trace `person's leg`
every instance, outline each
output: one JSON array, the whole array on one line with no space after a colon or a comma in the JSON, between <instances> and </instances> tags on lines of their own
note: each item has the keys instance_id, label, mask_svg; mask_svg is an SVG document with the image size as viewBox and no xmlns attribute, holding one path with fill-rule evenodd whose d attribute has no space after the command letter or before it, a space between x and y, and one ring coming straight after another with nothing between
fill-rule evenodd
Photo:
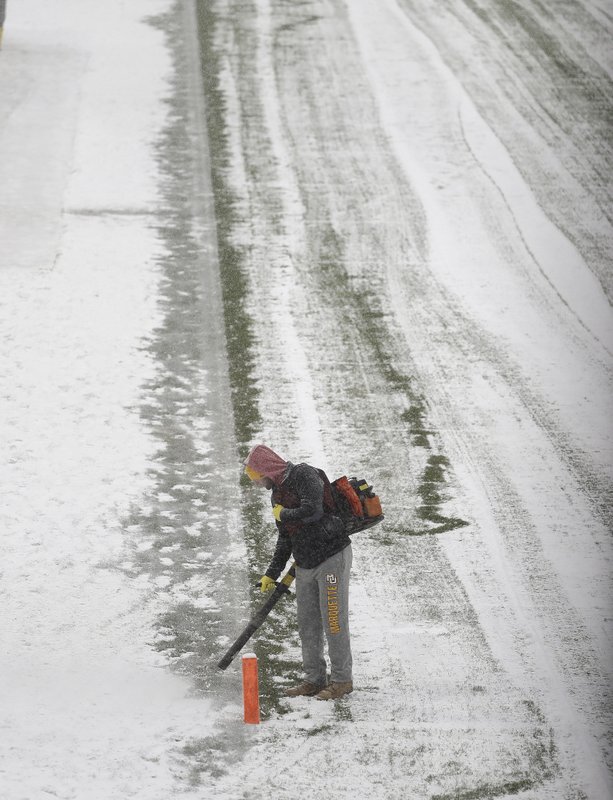
<instances>
[{"instance_id":1,"label":"person's leg","mask_svg":"<svg viewBox=\"0 0 613 800\"><path fill-rule=\"evenodd\" d=\"M316 569L302 569L296 566L296 586L297 620L302 649L303 667L306 681L318 687L325 686L327 682L322 621L320 611L319 588L316 575Z\"/></svg>"},{"instance_id":2,"label":"person's leg","mask_svg":"<svg viewBox=\"0 0 613 800\"><path fill-rule=\"evenodd\" d=\"M352 558L352 548L348 546L316 568L319 588L319 601L328 647L328 652L331 664L331 682L341 684L352 683L352 656L350 642L349 619L349 583Z\"/></svg>"}]
</instances>

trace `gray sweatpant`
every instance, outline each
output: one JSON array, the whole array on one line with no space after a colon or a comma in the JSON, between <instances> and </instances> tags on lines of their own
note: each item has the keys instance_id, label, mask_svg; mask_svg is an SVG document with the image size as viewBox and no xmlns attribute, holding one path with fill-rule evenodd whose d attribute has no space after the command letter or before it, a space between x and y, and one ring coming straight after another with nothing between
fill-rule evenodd
<instances>
[{"instance_id":1,"label":"gray sweatpant","mask_svg":"<svg viewBox=\"0 0 613 800\"><path fill-rule=\"evenodd\" d=\"M297 622L302 646L303 666L306 680L316 685L326 684L326 662L324 656L324 632L326 637L331 668L331 682L347 682L352 680L352 664L348 612L349 579L352 560L352 550L350 545L311 570L296 567Z\"/></svg>"}]
</instances>

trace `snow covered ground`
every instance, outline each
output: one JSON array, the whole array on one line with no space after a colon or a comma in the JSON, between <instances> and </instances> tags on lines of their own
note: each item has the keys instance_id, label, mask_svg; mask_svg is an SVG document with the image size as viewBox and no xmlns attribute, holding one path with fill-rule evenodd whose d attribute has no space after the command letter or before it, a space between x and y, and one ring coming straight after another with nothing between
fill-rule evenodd
<instances>
[{"instance_id":1,"label":"snow covered ground","mask_svg":"<svg viewBox=\"0 0 613 800\"><path fill-rule=\"evenodd\" d=\"M585 0L426 3L409 0L130 0L63 0L55 5L23 0L9 5L0 65L0 234L2 521L0 696L0 796L8 799L105 798L359 796L416 800L522 797L528 800L603 800L611 795L611 587L613 323L611 312L611 16L604 3ZM214 664L260 601L254 586L274 547L266 500L240 481L240 458L254 441L265 441L293 460L313 460L332 476L360 471L381 493L387 522L354 540L352 620L356 692L336 705L281 698L281 689L300 674L291 600L277 609L252 643L260 659L263 724L243 725L238 664L221 673Z\"/></svg>"},{"instance_id":2,"label":"snow covered ground","mask_svg":"<svg viewBox=\"0 0 613 800\"><path fill-rule=\"evenodd\" d=\"M171 797L175 780L167 756L187 736L207 730L209 723L207 699L191 696L190 683L169 673L163 660L150 646L157 603L148 581L131 580L118 568L125 556L124 519L133 504L141 504L151 482L147 470L156 448L138 413L143 385L154 369L144 344L158 321L159 270L155 262L161 246L152 223L159 205L158 173L153 146L167 115L162 100L169 90L170 64L162 33L143 21L144 16L168 10L168 2L44 3L29 0L9 6L4 47L0 54L3 89L0 101L0 184L2 364L1 370L2 520L0 697L0 795L4 798L45 798Z\"/></svg>"}]
</instances>

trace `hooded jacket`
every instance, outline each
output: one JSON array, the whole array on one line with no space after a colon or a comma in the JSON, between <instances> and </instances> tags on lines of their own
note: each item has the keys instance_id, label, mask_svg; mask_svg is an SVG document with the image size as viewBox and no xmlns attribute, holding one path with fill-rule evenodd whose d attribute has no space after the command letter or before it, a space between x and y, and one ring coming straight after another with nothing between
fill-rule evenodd
<instances>
[{"instance_id":1,"label":"hooded jacket","mask_svg":"<svg viewBox=\"0 0 613 800\"><path fill-rule=\"evenodd\" d=\"M278 537L274 555L265 574L276 580L291 556L299 568L310 569L315 567L350 544L350 540L340 517L324 509L324 497L325 475L315 468L305 463L295 464L288 462L281 482L273 487L271 498L271 505L281 504L284 508L277 523Z\"/></svg>"},{"instance_id":2,"label":"hooded jacket","mask_svg":"<svg viewBox=\"0 0 613 800\"><path fill-rule=\"evenodd\" d=\"M260 444L252 448L244 464L257 472L273 481L274 485L279 485L282 481L289 462L285 460L266 445Z\"/></svg>"}]
</instances>

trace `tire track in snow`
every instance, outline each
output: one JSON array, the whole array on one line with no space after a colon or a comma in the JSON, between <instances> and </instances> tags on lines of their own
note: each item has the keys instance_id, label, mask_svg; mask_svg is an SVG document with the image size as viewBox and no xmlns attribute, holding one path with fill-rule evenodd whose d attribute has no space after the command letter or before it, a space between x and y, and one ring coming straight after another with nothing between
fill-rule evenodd
<instances>
[{"instance_id":1,"label":"tire track in snow","mask_svg":"<svg viewBox=\"0 0 613 800\"><path fill-rule=\"evenodd\" d=\"M409 0L402 1L414 24L426 34L470 96L480 114L501 141L547 215L581 252L611 303L613 288L608 266L610 249L611 166L613 159L610 136L611 120L611 69L596 62L610 56L609 31L579 4L563 0L552 9L538 2L500 4L492 5L479 0L445 6L438 15L423 14L423 8Z\"/></svg>"},{"instance_id":2,"label":"tire track in snow","mask_svg":"<svg viewBox=\"0 0 613 800\"><path fill-rule=\"evenodd\" d=\"M611 100L610 33L596 17L579 4L562 0L553 7L531 0L495 5L477 0L445 5L437 15L425 13L423 7L412 0L402 0L402 6L413 21L429 38L476 105L478 111L505 147L548 216L581 251L611 302L613 291L608 263L611 246L611 167L613 160L610 135L611 121ZM609 68L597 62L609 59Z\"/></svg>"},{"instance_id":3,"label":"tire track in snow","mask_svg":"<svg viewBox=\"0 0 613 800\"><path fill-rule=\"evenodd\" d=\"M533 253L526 254L521 239L517 247L517 230L514 220L507 221L507 200L497 204L487 184L480 184L481 161L471 165L471 151L462 156L464 133L453 114L448 115L448 136L455 144L450 158L462 159L462 173L470 177L472 188L470 197L457 196L459 181L437 196L434 185L448 178L448 168L437 164L439 157L435 150L401 133L402 116L387 112L389 105L382 110L400 162L418 187L428 212L429 225L437 231L428 258L439 282L446 284L449 295L443 302L467 307L462 312L475 319L493 338L492 356L512 346L516 363L513 380L522 382L526 398L529 382L535 383L542 398L530 408L542 426L560 442L559 453L574 465L581 464L585 488L602 510L610 493L610 463L601 445L607 434L608 397L611 386L611 359L597 351L581 329L565 316L558 300L536 283L524 265L534 260ZM455 104L457 93L462 102L462 92L440 63L438 85L442 86L436 108ZM397 259L390 263L396 298L406 277L398 266L401 262ZM438 56L423 42L419 42L420 63L439 62ZM404 92L397 77L390 80L391 91L387 99L395 98L399 106ZM570 386L571 381L583 382L590 397L586 398L581 391ZM462 279L464 273L476 282L467 288ZM426 115L439 113L424 102ZM419 91L417 83L411 90L414 97ZM496 242L494 225L498 228L500 239ZM398 316L402 320L403 308L399 303ZM600 428L594 428L593 417L600 422ZM464 228L472 233L463 240ZM504 287L504 295L497 287L499 281ZM429 173L424 172L423 164L429 164ZM509 315L510 310L517 316L517 322ZM515 327L504 323L508 317ZM413 335L406 324L407 336ZM387 69L394 69L391 59ZM488 313L489 304L496 311ZM493 277L484 272L487 266Z\"/></svg>"},{"instance_id":4,"label":"tire track in snow","mask_svg":"<svg viewBox=\"0 0 613 800\"><path fill-rule=\"evenodd\" d=\"M590 618L589 625L591 629L588 635L584 626L583 605L580 599L581 581L564 572L564 590L554 590L557 581L557 571L564 568L559 559L553 558L555 565L552 571L547 566L539 582L541 592L547 587L545 594L551 594L548 601L538 596L538 587L534 584L529 593L541 608L537 615L543 628L539 635L544 638L552 637L548 645L554 655L553 660L558 664L551 674L547 667L546 648L542 649L540 655L541 669L545 678L550 674L554 678L555 692L554 704L549 703L550 713L554 719L561 699L573 707L571 696L575 694L573 680L585 667L585 659L580 648L565 648L563 643L571 641L576 637L591 650L591 670L597 677L590 679L585 693L574 705L574 721L564 720L560 732L563 739L573 738L572 726L580 728L577 741L578 749L583 751L591 767L583 771L579 763L578 770L588 786L593 780L598 787L595 797L607 784L607 777L599 762L600 757L589 751L595 746L595 739L600 735L602 719L607 700L602 700L603 690L606 694L606 672L603 668L608 650L607 641L598 630L598 617L606 607L606 599L601 596L607 584L606 573L598 566L598 548L607 546L603 528L592 517L593 511L582 502L579 514L579 530L586 524L593 538L585 544L594 557L592 565L595 569L594 577L598 586L595 592L594 606L589 604L585 612ZM484 355L487 360L491 347L479 345L474 338L474 322L464 329L462 314L456 314L449 329L449 341L457 345L461 342L464 359L460 360L453 347L448 347L449 352L445 357L445 348L439 347L434 355L438 368L438 375L433 371L428 375L431 398L438 397L439 419L443 428L448 430L447 441L451 443L455 431L461 431L461 436L471 442L472 447L468 449L465 441L458 452L464 450L468 461L474 459L473 452L478 453L481 461L486 464L492 448L491 440L479 440L477 427L466 425L466 415L460 410L456 411L458 391L463 393L463 408L467 402L466 389L472 383L477 391L478 385L470 372L470 363L478 363ZM522 517L522 506L526 501L518 496L513 500L513 484L518 483L510 467L521 470L529 464L533 465L529 474L539 475L538 462L556 464L561 455L563 463L568 459L563 432L559 430L546 410L547 404L537 398L530 398L530 403L525 403L531 391L528 387L528 383L525 378L519 385L525 410L519 407L517 419L521 420L526 411L535 418L538 424L545 425L557 453L547 457L547 446L542 445L538 433L533 451L527 450L524 465L512 460L509 466L497 465L483 479L486 485L499 483L499 487L492 496L515 509L518 519ZM572 478L562 477L566 497L561 497L557 486L545 478L543 488L545 496L556 497L559 504L554 511L560 513L560 505L566 509L567 536L574 533L569 521L574 515L572 508L578 489ZM533 500L529 516L538 521L533 531L551 545L560 536L554 525L539 516ZM495 391L501 392L501 397L509 392L503 388L508 379L498 368L495 361L491 361L486 377L492 387L485 385L481 391L499 386ZM399 317L411 306L412 299L401 283L405 276L399 273L395 277L395 290L394 297L397 302ZM602 512L610 489L608 482L595 473L600 487L587 493L595 499L596 510ZM420 338L415 336L415 330L428 330L429 323L425 315L419 315L419 309L415 308L413 324L405 324L406 336L417 342ZM556 609L565 605L566 594L569 589L574 593L574 607L582 610L578 613L571 609L567 619L560 620ZM470 404L483 410L474 420L485 419L483 412L489 407L489 402L484 402L476 393L472 397L469 389L468 399ZM528 583L532 580L529 556L515 558L522 563L523 579ZM586 489L589 482L590 465L588 460L588 469L580 469L580 481ZM432 159L428 161L426 148L426 157L420 160L420 170L429 165L435 177L437 172ZM390 64L393 64L393 52L390 48L390 40L378 30L379 41L385 41L390 55ZM515 535L522 533L522 523L518 524L511 512L510 517L515 527ZM421 363L433 358L428 346L422 354ZM531 492L524 482L521 496L529 501ZM509 403L512 393L499 409L506 416L511 410L511 404L506 410L504 404ZM505 491L504 480L497 481L497 476L502 476L506 470L508 483ZM532 552L528 539L524 539L523 544L528 553ZM601 361L590 356L591 369ZM384 82L386 86L395 85L389 75ZM428 63L422 51L419 55L423 64ZM405 133L406 140L410 141L410 127ZM431 301L433 306L437 305L436 296L432 295ZM378 69L386 59L380 59L376 62ZM587 453L578 457L580 461L591 455ZM598 641L602 644L594 650L593 643ZM518 431L517 441L521 441L522 433ZM503 440L494 438L499 446ZM575 455L579 454L575 445ZM506 583L503 578L501 588ZM586 713L586 721L581 720ZM530 603L527 596L524 602ZM576 540L574 547L580 545ZM517 550L521 554L521 545ZM566 564L567 571L571 564ZM538 658L538 647L535 652ZM561 623L559 631L556 627ZM417 52L413 46L412 52ZM435 229L441 229L439 224ZM512 581L509 587L512 591Z\"/></svg>"},{"instance_id":5,"label":"tire track in snow","mask_svg":"<svg viewBox=\"0 0 613 800\"><path fill-rule=\"evenodd\" d=\"M297 286L293 298L293 314L301 317L300 331L305 341L318 344L310 349L311 373L317 376L319 417L324 421L325 442L333 442L331 457L338 465L358 462L368 465L389 487L389 508L399 507L405 520L413 513L403 507L404 481L416 487L411 468L405 464L412 433L401 414L409 412L403 378L390 394L389 379L370 343L358 333L347 336L349 321L339 317L339 300L344 286L338 277L346 270L358 286L365 258L352 262L352 255L343 251L345 229L338 219L356 187L347 192L347 174L355 179L357 164L349 149L342 169L334 166L346 142L324 134L335 118L325 107L323 119L317 119L321 104L313 102L308 108L318 124L309 119L288 122L288 114L295 111L288 100L301 94L284 86L277 102L286 122L285 135L291 142L310 143L303 153L296 146L291 152L303 198L307 186L310 203L304 223L308 234L288 240L281 217L287 183L278 179L287 167L287 154L272 147L273 140L258 95L259 79L269 86L270 76L253 75L252 59L264 41L270 46L269 28L258 29L254 8L248 9L241 3L243 38L234 43L235 86L242 90L243 128L238 157L246 166L240 173L251 177L244 200L251 240L252 291L263 320L261 329L274 331L267 320L266 309L275 310L267 296L269 282L279 273L279 264L270 269L270 247L287 248ZM427 780L422 790L436 791L432 783L437 780L442 794L449 788L450 775L439 775L439 750L431 745L433 737L444 736L448 750L462 765L459 781L495 795L541 780L550 767L551 755L542 760L543 742L547 737L536 714L509 683L492 660L465 595L436 540L426 545L404 544L400 579L408 567L418 575L428 575L416 596L404 580L385 579L386 595L359 602L357 618L370 601L374 608L374 624L391 632L401 619L420 633L419 658L409 656L415 675L407 678L404 668L381 671L381 657L364 658L364 676L373 682L361 707L352 711L353 724L352 737L375 719L391 714L395 724L371 731L352 749L363 776L372 776L368 759L375 735L379 753L384 753L407 774L407 763L417 754L421 761L414 781ZM318 62L312 44L317 25L291 26L275 5L278 32L304 32L313 62L291 42L291 50L278 41L277 80L300 73L302 92L342 75L343 68L317 75ZM505 709L519 735L504 727L484 760L483 735L471 714L486 720L492 712L491 696L511 699ZM388 566L389 555L374 567L368 561L382 550L382 541L360 542L369 556L361 565L364 579L381 582ZM422 716L415 730L416 748L391 745L401 719L415 719L416 712ZM437 675L445 688L443 700L420 693L429 664L439 664ZM341 716L333 727L341 741L325 739L327 759L349 746L345 721ZM284 377L285 362L274 336L261 335L261 347ZM365 307L374 320L381 315L380 309L352 302L346 315L354 320ZM412 374L410 358L394 348L393 335L387 343L408 376ZM260 401L263 408L283 410L281 403L264 388ZM479 673L481 686L466 686L467 662ZM331 341L339 348L323 366L318 354ZM398 772L384 780L387 790L402 796L407 790L394 785ZM373 264L371 284L385 291L379 268ZM321 756L315 738L308 748L312 766ZM246 755L243 776L257 760L257 748ZM287 55L303 68L307 62L315 75L288 67ZM285 436L293 437L300 420L288 419ZM425 446L419 455L409 455L424 468L429 454ZM501 754L507 746L515 750L519 767ZM395 665L394 647L398 642L389 638L387 662ZM305 17L330 15L330 6L315 4L320 14L305 13ZM316 152L325 154L317 170L310 162ZM491 782L491 773L509 776L495 787ZM436 434L421 430L419 434L426 442L435 441ZM398 469L397 476L382 457L384 451ZM451 664L457 665L457 685L447 677L454 670ZM266 433L280 430L278 424L266 423ZM368 420L367 436L359 434L363 419ZM454 704L466 710L471 720L467 723ZM228 5L226 16L236 21L238 17ZM287 721L297 723L303 715L293 713ZM261 770L246 784L256 786ZM373 630L367 626L362 639L371 638ZM238 779L226 777L223 786L228 787ZM263 162L258 159L258 148L268 156ZM389 438L391 431L398 431L397 443ZM288 735L287 752L296 740ZM370 175L365 187L377 185ZM404 697L407 684L412 687L408 699ZM406 603L406 591L410 591L412 603ZM380 694L372 691L381 683ZM262 375L267 362L262 358ZM318 271L311 265L322 263ZM299 203L290 202L292 211ZM373 255L366 253L369 265ZM450 732L443 735L441 725Z\"/></svg>"},{"instance_id":6,"label":"tire track in snow","mask_svg":"<svg viewBox=\"0 0 613 800\"><path fill-rule=\"evenodd\" d=\"M308 166L303 167L305 175L310 171L311 175L310 181L302 180L302 185L315 185L318 189L318 196L312 198L312 205L319 217L318 222L322 226L322 210L326 201L339 204L337 208L333 208L333 225L340 240L347 239L355 248L355 240L350 239L354 229L361 232L362 241L359 245L363 252L355 260L349 255L342 253L336 253L330 261L341 262L344 268L353 273L364 267L364 256L369 257L367 264L370 269L367 280L362 280L360 286L364 292L370 290L371 294L386 296L385 287L378 278L377 265L372 256L376 248L369 249L363 242L373 236L385 257L393 259L396 248L406 257L408 252L410 258L416 258L415 253L407 243L412 239L411 233L404 232L395 240L394 233L385 228L385 232L392 240L387 242L382 234L371 233L373 227L360 209L368 208L368 195L377 197L386 194L388 204L382 208L387 219L398 219L399 213L393 202L398 196L402 198L398 208L410 208L414 205L402 190L396 192L393 188L395 183L392 168L378 160L376 154L365 147L368 156L362 162L357 164L352 161L352 153L360 150L355 141L358 137L352 123L361 120L368 120L372 117L361 108L353 109L343 103L344 93L333 82L343 82L337 77L348 71L354 83L357 79L354 71L343 62L343 68L332 69L332 76L319 76L313 79L313 85L318 86L333 84L329 94L338 105L336 111L339 118L351 133L343 133L340 124L336 125L332 122L334 115L325 116L325 103L328 96L314 90L310 97L308 108L314 117L318 116L321 139L315 143L315 147L303 155L304 162L308 162ZM429 601L432 609L442 605L448 614L450 608L456 608L460 616L466 616L466 612L462 613L464 603L458 601L458 596L451 596L448 587L443 586L446 574L440 554L430 551L429 556L420 566L418 573L428 572L431 579L430 593L422 586L424 605L420 606L412 592L412 607L408 618L412 620L411 613L420 618L419 611L423 612L420 619L427 620L432 612L427 607ZM394 610L396 622L405 618L402 610L402 602L390 587L395 582L388 577L384 583L387 601ZM294 137L298 141L297 131L313 135L313 130L309 126L305 113L293 127ZM449 667L445 652L442 653L429 641L431 659L415 659L419 663L430 663L437 661L435 653L441 655L441 661ZM351 218L349 213L341 207L346 197L351 198L350 202L354 203L350 211L359 218L348 225L344 221ZM341 188L336 190L329 187L343 187L349 174L353 179L350 192L345 188L345 197ZM422 295L422 299L428 300L427 293L417 286L417 282L410 279L411 288ZM298 90L296 86L286 89L285 97L295 97ZM334 284L329 268L325 275L325 282L329 288ZM416 567L420 559L413 553L406 563ZM285 79L288 72L285 63L279 70L279 75ZM365 563L362 567L366 574L377 572ZM317 168L318 160L322 162L315 181L312 176ZM295 42L292 42L292 56L298 59ZM330 40L339 40L335 30L329 34ZM318 146L318 153L325 153L327 157L318 158L314 151ZM470 641L471 637L463 630L463 641ZM357 94L362 94L360 85L354 87ZM317 321L321 326L325 311ZM322 264L322 257L311 259ZM363 318L358 314L353 317L361 322ZM505 691L512 696L513 692L507 686ZM414 668L414 653L412 658L408 656ZM327 313L334 313L332 308L326 308ZM461 690L456 698L461 703ZM390 454L390 442L387 446L388 458ZM386 572L382 571L379 575L379 581ZM306 61L308 57L304 53L300 53ZM321 255L325 255L326 250L324 246ZM311 230L316 231L316 227L313 223ZM383 614L378 624L382 625ZM395 549L400 544L396 540ZM384 190L375 188L385 186ZM450 713L448 718L452 718L454 714ZM330 51L324 44L323 49ZM346 233L349 226L351 233ZM304 83L304 75L300 76ZM353 335L358 338L357 332ZM370 554L369 561L373 560ZM385 407L385 402L380 404ZM375 533L372 538L377 538Z\"/></svg>"},{"instance_id":7,"label":"tire track in snow","mask_svg":"<svg viewBox=\"0 0 613 800\"><path fill-rule=\"evenodd\" d=\"M389 505L406 524L413 512L402 504L407 485L415 497L417 485L413 474L424 467L423 453L408 450L415 439L409 427L411 409L397 384L393 392L371 341L359 331L365 308L390 334L388 346L400 376L420 376L416 384L427 389L434 426L446 439L444 403L436 377L437 368L452 362L412 346L410 354L395 326L409 312L408 337L429 341L435 351L456 336L453 358L468 358L475 369L490 368L495 351L484 354L482 333L474 339L457 307L420 266L429 257L428 240L406 226L401 236L387 230L409 213L419 220L419 205L390 168L384 179L375 173L381 164L376 153L370 173L365 159L356 162L355 151L371 155L387 147L371 109L365 114L341 103L344 93L338 75L355 80L352 91L370 92L358 66L352 69L344 59L348 26L330 3L273 4L276 44L278 99L270 76L270 60L259 61L260 75L252 69L257 48L271 47L271 16L263 30L253 4L222 4L233 31L225 78L233 75L241 133L237 141L245 184L241 193L243 221L237 220L234 232L252 269L250 277L259 348L254 374L262 376L261 408L267 410L261 433L281 435L290 454L304 437L299 416L286 418L292 395L290 360L268 318L278 309L269 292L271 280L296 282L289 293L277 295L290 304L301 325L294 327L304 342L318 342L313 351L306 350L319 418L331 463L340 470L355 462L372 466L375 483L391 489ZM372 691L377 684L385 694L393 687L410 685L416 697L400 704L395 721L400 736L399 717L425 713L416 749L397 752L389 744L390 727L376 732L382 750L398 765L413 757L436 759L436 747L423 754L427 728L453 716L453 705L487 716L493 697L511 696L511 704L505 711L521 732L515 743L525 775L493 788L482 775L470 775L471 759L462 754L456 794L466 782L488 796L518 790L518 782L549 779L556 763L546 726L535 704L537 680L523 699L507 676L495 673L493 657L469 598L476 596L469 578L462 588L446 556L451 547L432 540L419 548L392 529L386 540L402 551L400 574L394 572L382 552L385 539L374 534L359 545L368 556L359 565L364 576L378 582L388 571L397 576L383 599L376 590L360 591L358 620L371 602L373 622L357 634L364 641L380 641L379 633L402 621L418 642L416 664L449 663L450 653L469 653L480 676L487 664L483 683L451 689L447 683L449 703L418 694L429 676L418 672L414 685L400 667L383 676L377 655L364 659L366 674L373 677L362 711L353 709L353 728L346 728L341 705L333 723L319 716L320 726L309 729L299 711L285 716L304 738L304 749L290 732L278 761L279 769L307 750L312 756L317 742L325 741L329 758L339 745L326 736L326 724L343 738L381 714L381 697ZM343 271L354 292L405 302L407 290L413 299L394 316L375 303L356 304L351 300L346 315L339 303ZM276 735L271 727L261 747L249 752L243 767L256 766L247 788L270 774L257 765ZM369 769L366 743L353 750L362 775L376 780L376 773ZM286 176L297 169L302 203L288 201ZM263 109L259 77L273 93L273 108ZM405 579L405 570L433 578L414 587ZM502 656L515 659L524 641L514 639ZM389 633L387 653L392 666L398 638ZM319 63L322 51L327 58L338 57L335 70ZM334 342L334 353L321 365L320 351ZM493 583L499 601L514 588ZM309 113L290 122L300 99ZM385 465L391 451L400 479ZM352 133L339 135L330 121L334 119ZM305 209L304 236L294 217L302 213ZM361 131L373 137L369 144L355 140ZM458 534L448 540L459 549L465 538ZM521 637L523 624L504 619ZM363 175L347 192L348 177ZM421 437L433 440L439 435L422 430ZM539 789L539 797L556 790L554 786ZM504 731L493 738L496 744L510 735ZM351 338L344 333L351 324L358 328ZM279 130L278 113L284 116L285 130ZM460 173L468 161L451 165ZM414 273L399 272L409 262ZM386 259L392 264L387 272L380 265ZM489 763L494 763L498 754L488 752ZM399 273L406 285L393 283ZM530 750L531 731L537 743ZM478 748L479 736L468 747ZM421 303L431 312L418 312ZM459 131L454 147L463 141ZM447 772L438 780L452 780Z\"/></svg>"}]
</instances>

